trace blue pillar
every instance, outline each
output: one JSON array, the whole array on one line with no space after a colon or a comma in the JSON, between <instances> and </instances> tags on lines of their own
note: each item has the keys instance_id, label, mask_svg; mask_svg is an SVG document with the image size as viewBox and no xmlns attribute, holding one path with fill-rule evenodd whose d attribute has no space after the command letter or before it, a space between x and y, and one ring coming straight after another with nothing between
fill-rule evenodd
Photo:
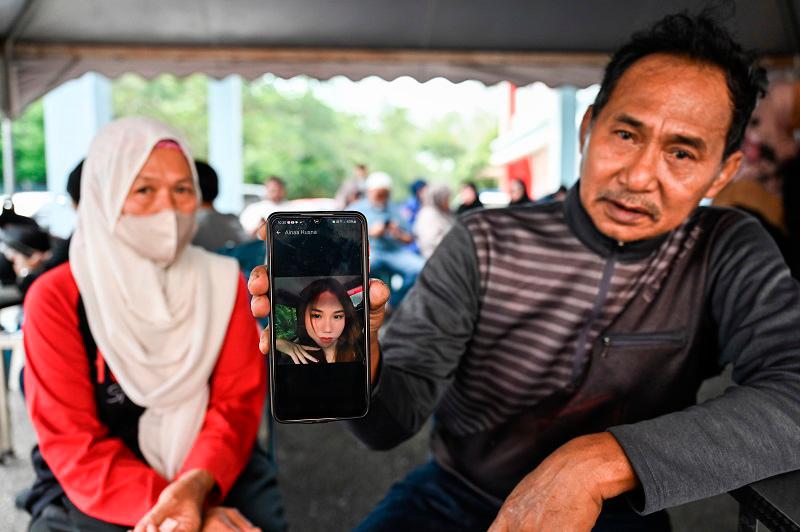
<instances>
[{"instance_id":1,"label":"blue pillar","mask_svg":"<svg viewBox=\"0 0 800 532\"><path fill-rule=\"evenodd\" d=\"M560 166L561 184L569 188L577 179L577 166L576 162L578 149L578 137L576 112L577 108L577 92L574 86L564 86L558 89L559 94L560 122Z\"/></svg>"},{"instance_id":2,"label":"blue pillar","mask_svg":"<svg viewBox=\"0 0 800 532\"><path fill-rule=\"evenodd\" d=\"M243 175L243 140L242 117L242 77L232 75L220 81L209 79L208 86L208 98L209 164L216 170L219 177L219 195L215 201L215 206L220 212L238 213L243 207L242 191Z\"/></svg>"},{"instance_id":3,"label":"blue pillar","mask_svg":"<svg viewBox=\"0 0 800 532\"><path fill-rule=\"evenodd\" d=\"M67 82L45 95L43 103L44 107L45 151L47 174L47 189L54 192L64 192L68 174L87 153L91 142L98 130L112 119L111 81L96 73L88 73L78 79Z\"/></svg>"}]
</instances>

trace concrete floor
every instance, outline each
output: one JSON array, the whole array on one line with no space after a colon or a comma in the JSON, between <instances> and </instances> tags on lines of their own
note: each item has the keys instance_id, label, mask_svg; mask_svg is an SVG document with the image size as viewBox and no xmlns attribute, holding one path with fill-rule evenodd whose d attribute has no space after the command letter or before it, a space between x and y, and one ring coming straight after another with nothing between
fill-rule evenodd
<instances>
[{"instance_id":1,"label":"concrete floor","mask_svg":"<svg viewBox=\"0 0 800 532\"><path fill-rule=\"evenodd\" d=\"M12 425L12 438L15 456L0 466L0 530L7 532L18 531L22 532L27 530L29 515L14 508L14 497L17 492L31 485L33 478L33 473L30 463L30 451L35 441L34 433L27 416L21 396L17 393L11 393L9 397L9 403Z\"/></svg>"},{"instance_id":2,"label":"concrete floor","mask_svg":"<svg viewBox=\"0 0 800 532\"><path fill-rule=\"evenodd\" d=\"M316 425L280 425L276 429L280 484L284 498L288 520L293 531L347 531L358 523L383 496L391 484L427 458L427 436L423 432L390 452L374 452L366 450L338 423ZM16 492L29 485L32 479L28 454L35 439L19 396L12 393L10 404L14 426L13 437L16 457L0 468L0 531L26 531L28 516L13 507L13 497ZM672 509L669 511L675 531L736 531L738 505L730 496L723 495Z\"/></svg>"},{"instance_id":3,"label":"concrete floor","mask_svg":"<svg viewBox=\"0 0 800 532\"><path fill-rule=\"evenodd\" d=\"M306 532L351 530L375 505L383 496L391 484L427 458L427 437L422 433L390 452L376 452L364 450L342 425L336 424L278 426L276 430L279 470L279 481L284 498L287 515L292 530ZM674 531L732 532L737 529L738 504L727 494L706 500L674 508L669 511Z\"/></svg>"}]
</instances>

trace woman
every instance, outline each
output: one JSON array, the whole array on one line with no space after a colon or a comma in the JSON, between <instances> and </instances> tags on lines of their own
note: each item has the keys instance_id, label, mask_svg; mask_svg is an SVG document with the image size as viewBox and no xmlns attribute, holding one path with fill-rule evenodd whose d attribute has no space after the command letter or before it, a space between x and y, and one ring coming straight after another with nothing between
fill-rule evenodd
<instances>
[{"instance_id":1,"label":"woman","mask_svg":"<svg viewBox=\"0 0 800 532\"><path fill-rule=\"evenodd\" d=\"M254 531L248 519L262 528L282 527L266 454L254 445L265 396L265 368L259 356L257 327L250 314L246 288L235 261L188 245L195 232L195 213L199 201L197 175L185 142L176 131L150 118L124 118L104 127L93 141L83 169L77 227L70 246L69 262L43 275L31 289L25 303L24 339L27 356L25 383L28 405L43 460L37 471L37 489L47 497L35 502L31 530L52 530L64 525L81 530L195 530L211 525Z\"/></svg>"},{"instance_id":2,"label":"woman","mask_svg":"<svg viewBox=\"0 0 800 532\"><path fill-rule=\"evenodd\" d=\"M525 183L520 179L513 179L510 184L510 201L509 205L522 205L532 202L528 194Z\"/></svg>"},{"instance_id":3,"label":"woman","mask_svg":"<svg viewBox=\"0 0 800 532\"><path fill-rule=\"evenodd\" d=\"M350 297L340 282L333 278L323 278L312 282L301 291L296 309L296 338L292 341L281 339L276 341L277 349L289 357L295 364L349 362L361 360L363 349L361 340L362 336L360 321Z\"/></svg>"},{"instance_id":4,"label":"woman","mask_svg":"<svg viewBox=\"0 0 800 532\"><path fill-rule=\"evenodd\" d=\"M423 193L422 200L422 207L419 212L413 229L415 238L422 256L427 259L431 256L442 239L454 223L454 216L449 212L450 189L446 184L430 185Z\"/></svg>"},{"instance_id":5,"label":"woman","mask_svg":"<svg viewBox=\"0 0 800 532\"><path fill-rule=\"evenodd\" d=\"M461 203L456 210L456 214L460 215L471 210L482 208L483 204L480 199L478 189L474 182L465 182L459 194Z\"/></svg>"}]
</instances>

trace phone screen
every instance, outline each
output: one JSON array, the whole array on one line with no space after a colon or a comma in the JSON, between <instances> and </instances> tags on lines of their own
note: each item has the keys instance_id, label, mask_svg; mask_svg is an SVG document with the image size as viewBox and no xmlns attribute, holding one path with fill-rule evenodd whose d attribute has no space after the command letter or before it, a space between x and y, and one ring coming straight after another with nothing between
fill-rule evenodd
<instances>
[{"instance_id":1,"label":"phone screen","mask_svg":"<svg viewBox=\"0 0 800 532\"><path fill-rule=\"evenodd\" d=\"M271 380L270 397L274 417L280 422L306 422L363 417L368 411L370 389L368 344L366 219L359 213L351 212L331 213L274 213L268 220L268 255L270 280L271 328L270 370Z\"/></svg>"}]
</instances>

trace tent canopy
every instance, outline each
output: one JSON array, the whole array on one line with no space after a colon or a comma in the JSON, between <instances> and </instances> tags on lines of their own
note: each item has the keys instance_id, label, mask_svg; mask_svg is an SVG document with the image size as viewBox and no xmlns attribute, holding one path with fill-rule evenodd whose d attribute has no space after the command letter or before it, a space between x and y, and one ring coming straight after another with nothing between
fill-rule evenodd
<instances>
[{"instance_id":1,"label":"tent canopy","mask_svg":"<svg viewBox=\"0 0 800 532\"><path fill-rule=\"evenodd\" d=\"M599 81L607 56L635 30L644 28L665 14L686 10L697 12L699 2L689 0L403 0L101 0L0 0L0 38L3 42L0 93L3 111L10 117L19 114L26 105L49 90L90 70L112 77L133 71L148 77L167 72L181 76L201 72L219 78L236 72L250 79L268 72L284 78L304 74L323 80L339 74L356 80L374 74L389 80L407 74L422 82L441 75L456 83L470 78L490 84L505 80L523 84L541 80L551 86L565 84L583 86ZM796 0L729 0L719 11L724 21L744 45L768 54L772 68L787 69L800 43Z\"/></svg>"}]
</instances>

